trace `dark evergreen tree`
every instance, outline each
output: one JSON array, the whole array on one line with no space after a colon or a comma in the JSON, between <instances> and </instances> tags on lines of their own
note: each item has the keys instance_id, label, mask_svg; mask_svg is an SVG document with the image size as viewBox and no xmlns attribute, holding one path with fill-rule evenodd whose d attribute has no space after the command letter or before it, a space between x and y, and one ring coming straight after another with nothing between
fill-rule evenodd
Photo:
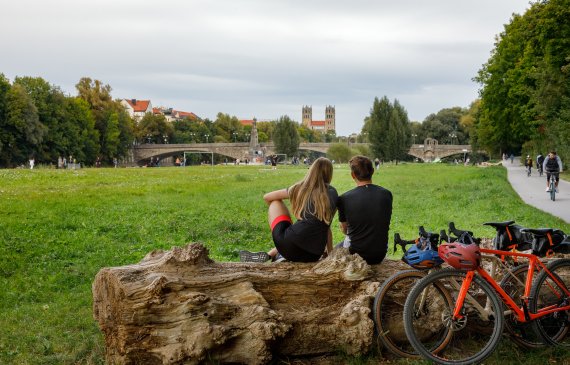
<instances>
[{"instance_id":1,"label":"dark evergreen tree","mask_svg":"<svg viewBox=\"0 0 570 365\"><path fill-rule=\"evenodd\" d=\"M300 142L300 138L297 129L297 124L291 120L288 116L281 116L275 125L273 133L273 139L275 146L276 152L282 154L286 154L287 156L291 156L296 155Z\"/></svg>"}]
</instances>

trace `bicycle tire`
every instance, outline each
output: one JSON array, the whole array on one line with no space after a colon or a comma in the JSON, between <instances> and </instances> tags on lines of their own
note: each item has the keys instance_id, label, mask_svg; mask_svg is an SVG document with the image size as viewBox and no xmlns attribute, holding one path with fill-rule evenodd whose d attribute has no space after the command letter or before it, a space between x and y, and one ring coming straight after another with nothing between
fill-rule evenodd
<instances>
[{"instance_id":1,"label":"bicycle tire","mask_svg":"<svg viewBox=\"0 0 570 365\"><path fill-rule=\"evenodd\" d=\"M556 188L555 184L553 180L551 180L550 187L550 197L552 201L555 201Z\"/></svg>"},{"instance_id":2,"label":"bicycle tire","mask_svg":"<svg viewBox=\"0 0 570 365\"><path fill-rule=\"evenodd\" d=\"M385 348L393 354L402 357L414 359L419 359L420 355L415 351L408 341L404 329L402 319L404 305L407 295L415 283L426 276L426 272L415 270L405 270L397 273L386 279L379 289L375 297L373 308L373 318L375 323L378 336ZM442 337L442 341L434 351L438 351L445 346L450 338L450 336ZM449 295L447 299L451 302L451 298Z\"/></svg>"},{"instance_id":3,"label":"bicycle tire","mask_svg":"<svg viewBox=\"0 0 570 365\"><path fill-rule=\"evenodd\" d=\"M466 272L454 269L446 269L431 273L417 283L410 293L404 307L404 323L407 337L416 351L426 359L441 364L467 365L481 362L493 353L501 339L504 323L503 313L504 307L491 286L478 276L474 277L468 291L471 298L465 300L462 310L463 318L460 322L451 319L455 304L445 307L445 302L441 299L437 309L424 306L423 300L432 299L438 294L438 287L443 286L456 301L462 281L466 278ZM430 338L423 333L426 327L435 326L442 326L451 330L452 337L446 347L437 353L431 351ZM488 301L490 305L490 312L485 312L484 308ZM481 341L484 337L488 340Z\"/></svg>"},{"instance_id":4,"label":"bicycle tire","mask_svg":"<svg viewBox=\"0 0 570 365\"><path fill-rule=\"evenodd\" d=\"M532 323L528 322L519 322L514 313L505 316L505 330L509 335L511 340L521 348L530 349L535 349L542 348L546 346L542 336L536 330ZM500 286L517 304L519 300L524 294L526 280L528 272L528 265L518 265L510 271L510 274L506 274L501 281Z\"/></svg>"},{"instance_id":5,"label":"bicycle tire","mask_svg":"<svg viewBox=\"0 0 570 365\"><path fill-rule=\"evenodd\" d=\"M547 343L559 346L570 347L570 311L561 311L535 320L532 323L537 331ZM547 273L548 272L544 271L537 276L530 294L533 299L530 303L530 309L531 313L536 313L540 308L550 305L559 305L563 303L568 303L570 299ZM549 264L547 268L566 288L570 288L570 259L557 259Z\"/></svg>"}]
</instances>

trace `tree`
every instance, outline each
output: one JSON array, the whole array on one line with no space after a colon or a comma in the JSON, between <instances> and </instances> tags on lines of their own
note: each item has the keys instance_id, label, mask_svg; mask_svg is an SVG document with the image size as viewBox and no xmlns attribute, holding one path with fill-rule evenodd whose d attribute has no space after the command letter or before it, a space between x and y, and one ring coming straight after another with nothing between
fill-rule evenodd
<instances>
[{"instance_id":1,"label":"tree","mask_svg":"<svg viewBox=\"0 0 570 365\"><path fill-rule=\"evenodd\" d=\"M371 145L371 149L374 156L382 159L399 161L404 158L411 144L409 121L406 111L396 99L393 105L385 95L382 99L375 98L370 114L365 121L362 134L367 133Z\"/></svg>"},{"instance_id":2,"label":"tree","mask_svg":"<svg viewBox=\"0 0 570 365\"><path fill-rule=\"evenodd\" d=\"M139 122L137 134L137 138L146 142L161 144L165 143L165 136L167 140L171 140L174 130L173 126L166 119L164 115L155 115L151 113L147 113Z\"/></svg>"},{"instance_id":3,"label":"tree","mask_svg":"<svg viewBox=\"0 0 570 365\"><path fill-rule=\"evenodd\" d=\"M26 91L21 85L13 84L6 94L5 101L6 111L3 125L0 125L2 144L9 148L3 148L0 155L0 165L9 167L25 163L29 157L35 157L39 150L39 146L47 132L47 128L39 121L37 109L34 104L31 98Z\"/></svg>"},{"instance_id":4,"label":"tree","mask_svg":"<svg viewBox=\"0 0 570 365\"><path fill-rule=\"evenodd\" d=\"M570 38L570 8L567 0L535 1L524 15L514 15L509 24L505 25L504 30L497 38L494 49L489 60L481 67L475 80L483 86L480 92L481 100L479 117L475 122L475 128L478 143L491 153L512 152L518 153L524 145L528 153L537 153L541 149L550 148L564 151L567 144L564 133L559 133L568 129L567 115L569 105L567 100L570 96L570 59L567 52ZM570 155L562 152L562 159L569 159Z\"/></svg>"},{"instance_id":5,"label":"tree","mask_svg":"<svg viewBox=\"0 0 570 365\"><path fill-rule=\"evenodd\" d=\"M6 121L7 103L7 95L11 87L8 79L4 75L0 73L0 157L3 149L8 147L4 147L4 145L8 139L8 135L4 129Z\"/></svg>"},{"instance_id":6,"label":"tree","mask_svg":"<svg viewBox=\"0 0 570 365\"><path fill-rule=\"evenodd\" d=\"M296 123L292 121L287 115L280 117L278 121L275 126L273 134L273 139L275 146L276 152L292 156L296 154L300 143L300 139L297 131L297 127Z\"/></svg>"},{"instance_id":7,"label":"tree","mask_svg":"<svg viewBox=\"0 0 570 365\"><path fill-rule=\"evenodd\" d=\"M126 155L128 150L132 145L135 135L135 129L134 124L119 101L113 101L111 94L111 87L108 85L104 85L101 81L83 77L76 85L79 97L87 102L93 115L95 122L95 127L98 132L99 138L100 152L104 160L110 161L116 157L122 157Z\"/></svg>"},{"instance_id":8,"label":"tree","mask_svg":"<svg viewBox=\"0 0 570 365\"><path fill-rule=\"evenodd\" d=\"M327 149L327 157L332 160L334 160L339 163L343 163L348 162L353 155L353 151L344 143L334 143Z\"/></svg>"},{"instance_id":9,"label":"tree","mask_svg":"<svg viewBox=\"0 0 570 365\"><path fill-rule=\"evenodd\" d=\"M229 142L234 140L233 133L239 134L243 129L243 127L237 118L237 117L222 113L218 113L216 120L214 123L215 127L215 134L218 142Z\"/></svg>"}]
</instances>

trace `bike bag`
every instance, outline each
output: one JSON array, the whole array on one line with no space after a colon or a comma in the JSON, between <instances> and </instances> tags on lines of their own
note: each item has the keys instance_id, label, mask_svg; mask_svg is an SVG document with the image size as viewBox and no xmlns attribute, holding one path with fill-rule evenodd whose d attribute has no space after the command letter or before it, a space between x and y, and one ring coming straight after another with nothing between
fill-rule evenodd
<instances>
[{"instance_id":1,"label":"bike bag","mask_svg":"<svg viewBox=\"0 0 570 365\"><path fill-rule=\"evenodd\" d=\"M553 252L558 253L566 253L570 252L570 243L567 239L565 242L565 237L564 232L559 230L555 230L551 233L551 237L552 243L547 236L539 236L535 235L532 242L532 253L540 257L544 257Z\"/></svg>"}]
</instances>

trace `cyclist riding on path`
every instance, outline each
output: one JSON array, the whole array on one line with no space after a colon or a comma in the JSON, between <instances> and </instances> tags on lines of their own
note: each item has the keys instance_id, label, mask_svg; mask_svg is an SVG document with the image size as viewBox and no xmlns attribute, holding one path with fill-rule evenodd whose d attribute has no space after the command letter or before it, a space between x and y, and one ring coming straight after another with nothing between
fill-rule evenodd
<instances>
[{"instance_id":1,"label":"cyclist riding on path","mask_svg":"<svg viewBox=\"0 0 570 365\"><path fill-rule=\"evenodd\" d=\"M543 155L540 153L539 153L536 158L537 165L537 169L538 169L541 174L543 170L543 164L545 159Z\"/></svg>"},{"instance_id":2,"label":"cyclist riding on path","mask_svg":"<svg viewBox=\"0 0 570 365\"><path fill-rule=\"evenodd\" d=\"M563 170L562 162L560 158L555 151L551 151L548 155L543 164L543 168L546 173L547 177L547 183L546 192L550 192L549 184L551 175L554 175L555 179L555 188L557 193L558 191L559 175Z\"/></svg>"}]
</instances>

